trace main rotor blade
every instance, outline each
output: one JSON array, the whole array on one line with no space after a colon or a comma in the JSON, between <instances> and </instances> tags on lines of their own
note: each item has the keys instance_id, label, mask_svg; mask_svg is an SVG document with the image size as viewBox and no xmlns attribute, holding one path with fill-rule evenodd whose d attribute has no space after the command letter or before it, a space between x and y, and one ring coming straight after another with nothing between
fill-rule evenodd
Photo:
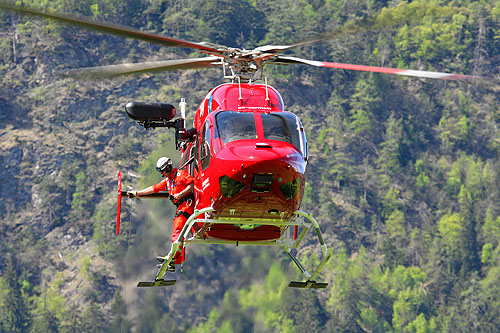
<instances>
[{"instance_id":1,"label":"main rotor blade","mask_svg":"<svg viewBox=\"0 0 500 333\"><path fill-rule=\"evenodd\" d=\"M255 51L259 51L267 53L282 53L292 48L322 42L327 40L336 39L344 37L379 30L385 27L386 25L378 23L375 19L361 19L355 21L349 22L343 26L340 27L329 32L324 33L310 39L308 39L289 45L266 45L256 48Z\"/></svg>"},{"instance_id":2,"label":"main rotor blade","mask_svg":"<svg viewBox=\"0 0 500 333\"><path fill-rule=\"evenodd\" d=\"M461 81L496 81L495 79L487 77L480 76L449 73L425 71L402 69L384 67L380 67L350 64L315 61L294 57L279 56L267 63L274 64L304 64L319 67L325 67L352 70L381 73L391 74L424 78Z\"/></svg>"},{"instance_id":3,"label":"main rotor blade","mask_svg":"<svg viewBox=\"0 0 500 333\"><path fill-rule=\"evenodd\" d=\"M213 56L211 57L160 61L137 63L133 63L113 65L93 67L89 67L70 70L60 73L61 75L80 79L83 78L89 79L96 78L102 78L123 75L171 70L186 69L205 68L215 66L222 58Z\"/></svg>"},{"instance_id":4,"label":"main rotor blade","mask_svg":"<svg viewBox=\"0 0 500 333\"><path fill-rule=\"evenodd\" d=\"M421 4L425 10L408 9L410 11L403 16L401 12L405 10L405 6L401 6L396 12L400 12L400 15L394 15L394 11L382 11L377 17L371 18L364 18L346 22L345 24L339 27L308 39L303 40L289 45L266 45L255 49L264 51L268 53L281 53L292 48L323 42L328 40L337 39L344 37L379 31L397 26L419 22L425 17L433 16L438 17L445 14L450 15L461 10L460 8L451 8L441 9L433 4Z\"/></svg>"},{"instance_id":5,"label":"main rotor blade","mask_svg":"<svg viewBox=\"0 0 500 333\"><path fill-rule=\"evenodd\" d=\"M205 43L197 43L144 32L138 30L123 26L84 19L74 16L50 12L44 12L39 10L22 7L0 1L0 8L1 8L22 13L52 19L66 23L103 32L114 34L124 37L137 39L171 47L183 47L201 50L216 55L221 53L221 49ZM222 50L225 47L221 46Z\"/></svg>"}]
</instances>

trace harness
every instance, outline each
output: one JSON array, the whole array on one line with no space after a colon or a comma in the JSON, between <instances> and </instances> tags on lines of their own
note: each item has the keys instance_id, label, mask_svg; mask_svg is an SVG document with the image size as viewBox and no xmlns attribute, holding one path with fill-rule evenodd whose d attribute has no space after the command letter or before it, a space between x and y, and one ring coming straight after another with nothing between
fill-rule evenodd
<instances>
[{"instance_id":1,"label":"harness","mask_svg":"<svg viewBox=\"0 0 500 333\"><path fill-rule=\"evenodd\" d=\"M187 201L192 201L187 205L190 206L194 203L195 199L195 197L193 193L190 193L190 194L178 200L177 203L174 202L173 197L171 194L170 198L176 207L178 207L183 203Z\"/></svg>"},{"instance_id":2,"label":"harness","mask_svg":"<svg viewBox=\"0 0 500 333\"><path fill-rule=\"evenodd\" d=\"M176 218L182 215L187 219L192 215L188 213L180 210L178 211L177 212L177 213L174 218Z\"/></svg>"},{"instance_id":3,"label":"harness","mask_svg":"<svg viewBox=\"0 0 500 333\"><path fill-rule=\"evenodd\" d=\"M189 193L191 194L187 195L180 199L176 202L174 202L173 195L170 195L170 199L177 208L184 202L188 202L188 206L191 206L194 202L195 200L194 193ZM173 193L173 188L180 184L176 180L178 172L176 169L174 177L170 178L171 177L167 177L166 182L166 188L169 193ZM189 214L188 216L184 215L189 218ZM176 215L179 216L179 213Z\"/></svg>"}]
</instances>

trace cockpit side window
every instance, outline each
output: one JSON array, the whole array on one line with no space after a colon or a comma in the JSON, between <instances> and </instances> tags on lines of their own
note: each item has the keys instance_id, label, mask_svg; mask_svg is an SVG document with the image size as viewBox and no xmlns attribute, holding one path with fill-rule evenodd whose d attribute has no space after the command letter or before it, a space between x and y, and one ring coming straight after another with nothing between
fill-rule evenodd
<instances>
[{"instance_id":1,"label":"cockpit side window","mask_svg":"<svg viewBox=\"0 0 500 333\"><path fill-rule=\"evenodd\" d=\"M217 126L216 137L220 137L224 143L226 143L238 140L251 139L257 139L257 134L254 116L252 113L243 113L231 111L225 111L217 114L215 118Z\"/></svg>"},{"instance_id":2,"label":"cockpit side window","mask_svg":"<svg viewBox=\"0 0 500 333\"><path fill-rule=\"evenodd\" d=\"M188 171L188 163L190 156L190 146L186 147L183 153L182 158L180 164L180 169L184 169L184 170Z\"/></svg>"},{"instance_id":3,"label":"cockpit side window","mask_svg":"<svg viewBox=\"0 0 500 333\"><path fill-rule=\"evenodd\" d=\"M298 149L305 155L306 154L305 141L300 122L296 116L290 113L281 112L279 113L261 114L264 132L264 137L269 140L277 140L287 142L294 145Z\"/></svg>"},{"instance_id":4,"label":"cockpit side window","mask_svg":"<svg viewBox=\"0 0 500 333\"><path fill-rule=\"evenodd\" d=\"M204 125L203 132L203 134L201 138L200 153L200 157L202 170L206 169L210 163L210 159L211 155L210 149L211 143L210 145L211 139L209 121L207 120Z\"/></svg>"}]
</instances>

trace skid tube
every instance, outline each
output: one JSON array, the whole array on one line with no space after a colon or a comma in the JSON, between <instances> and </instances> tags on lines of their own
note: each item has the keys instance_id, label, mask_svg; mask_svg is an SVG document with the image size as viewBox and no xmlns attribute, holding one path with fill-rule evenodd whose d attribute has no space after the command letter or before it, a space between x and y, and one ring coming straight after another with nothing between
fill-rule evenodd
<instances>
[{"instance_id":1,"label":"skid tube","mask_svg":"<svg viewBox=\"0 0 500 333\"><path fill-rule=\"evenodd\" d=\"M200 210L196 210L188 219L177 240L173 242L170 251L165 257L162 265L158 271L153 282L139 282L138 287L151 287L173 285L176 280L163 280L169 264L173 259L180 247L189 244L215 244L246 245L279 246L283 249L306 278L304 282L291 281L288 286L294 288L325 288L328 284L314 281L324 266L332 256L332 248L329 249L325 243L318 223L311 214L299 210L294 213L294 217L289 221L273 219L245 219L237 218L209 219L197 218L206 213L214 211L213 207L209 207ZM212 239L204 237L207 229L203 228L195 233L193 237L185 239L189 232L196 223L215 224L231 224L248 225L257 224L281 226L303 226L304 228L298 237L294 241L285 233L278 239L270 241L236 241ZM323 258L319 265L311 275L294 254L292 250L297 248L303 240L310 229L313 225L322 250ZM296 220L301 217L302 223Z\"/></svg>"}]
</instances>

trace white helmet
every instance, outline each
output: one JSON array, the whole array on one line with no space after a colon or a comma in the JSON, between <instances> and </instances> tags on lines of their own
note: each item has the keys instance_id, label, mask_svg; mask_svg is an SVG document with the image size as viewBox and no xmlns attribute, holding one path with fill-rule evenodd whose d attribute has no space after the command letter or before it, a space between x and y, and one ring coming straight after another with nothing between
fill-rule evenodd
<instances>
[{"instance_id":1,"label":"white helmet","mask_svg":"<svg viewBox=\"0 0 500 333\"><path fill-rule=\"evenodd\" d=\"M159 158L156 164L156 169L157 171L161 171L169 167L172 168L172 161L170 158L166 157L162 157L160 158Z\"/></svg>"}]
</instances>

